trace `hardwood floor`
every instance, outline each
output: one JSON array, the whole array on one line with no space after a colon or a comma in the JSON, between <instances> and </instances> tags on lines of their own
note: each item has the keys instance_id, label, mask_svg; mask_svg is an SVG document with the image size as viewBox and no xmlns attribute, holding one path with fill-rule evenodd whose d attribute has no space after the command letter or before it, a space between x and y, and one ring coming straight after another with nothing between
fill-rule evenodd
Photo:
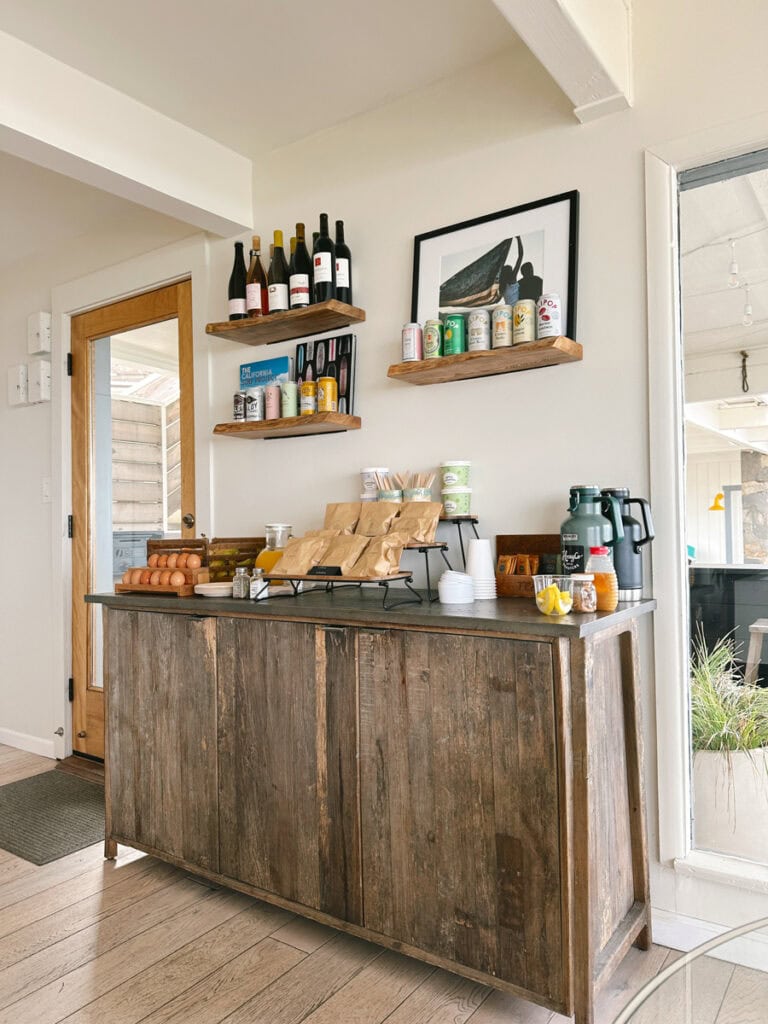
<instances>
[{"instance_id":1,"label":"hardwood floor","mask_svg":"<svg viewBox=\"0 0 768 1024\"><path fill-rule=\"evenodd\" d=\"M101 843L40 868L0 851L0 1024L221 1024L563 1024L567 1019L534 1005L343 934L242 895L214 888L172 867L121 846L117 862L104 862ZM764 1020L768 996L768 975L708 960L701 973L692 1014L690 986L681 977L670 990L662 1012L649 1010L637 1024L748 1024ZM632 949L597 1003L596 1024L610 1024L629 998L678 953L656 946L647 953ZM0 745L0 785L55 767L53 761Z\"/></svg>"}]
</instances>

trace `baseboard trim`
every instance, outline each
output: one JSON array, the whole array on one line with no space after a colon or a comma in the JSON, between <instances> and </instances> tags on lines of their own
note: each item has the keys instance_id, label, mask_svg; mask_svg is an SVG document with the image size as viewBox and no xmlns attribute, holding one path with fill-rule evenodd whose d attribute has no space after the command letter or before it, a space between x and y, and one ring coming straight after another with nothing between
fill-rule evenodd
<instances>
[{"instance_id":1,"label":"baseboard trim","mask_svg":"<svg viewBox=\"0 0 768 1024\"><path fill-rule=\"evenodd\" d=\"M728 932L730 928L722 925L654 908L652 914L654 943L687 952L710 940ZM768 931L764 930L759 933L744 936L726 943L719 949L714 949L707 955L736 964L763 971L768 971Z\"/></svg>"},{"instance_id":2,"label":"baseboard trim","mask_svg":"<svg viewBox=\"0 0 768 1024\"><path fill-rule=\"evenodd\" d=\"M53 740L44 740L38 737L7 729L0 728L0 743L55 760L55 748Z\"/></svg>"}]
</instances>

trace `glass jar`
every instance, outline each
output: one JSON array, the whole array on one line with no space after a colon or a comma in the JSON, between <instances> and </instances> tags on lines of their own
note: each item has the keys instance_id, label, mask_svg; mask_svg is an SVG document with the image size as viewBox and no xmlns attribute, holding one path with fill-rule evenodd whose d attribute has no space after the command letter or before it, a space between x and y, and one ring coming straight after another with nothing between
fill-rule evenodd
<instances>
[{"instance_id":1,"label":"glass jar","mask_svg":"<svg viewBox=\"0 0 768 1024\"><path fill-rule=\"evenodd\" d=\"M258 567L254 567L253 573L250 579L250 600L257 600L263 599L269 596L269 586L264 578L263 570Z\"/></svg>"},{"instance_id":2,"label":"glass jar","mask_svg":"<svg viewBox=\"0 0 768 1024\"><path fill-rule=\"evenodd\" d=\"M573 594L573 610L577 612L589 613L597 610L597 593L595 587L594 578L594 574L572 574L570 578L573 580L574 587Z\"/></svg>"},{"instance_id":3,"label":"glass jar","mask_svg":"<svg viewBox=\"0 0 768 1024\"><path fill-rule=\"evenodd\" d=\"M590 555L585 568L594 575L594 582L597 598L597 611L613 612L618 604L618 583L610 551L607 546L590 547Z\"/></svg>"},{"instance_id":4,"label":"glass jar","mask_svg":"<svg viewBox=\"0 0 768 1024\"><path fill-rule=\"evenodd\" d=\"M285 546L291 534L292 525L283 523L265 524L265 534L266 546L258 555L255 564L267 575L281 559Z\"/></svg>"},{"instance_id":5,"label":"glass jar","mask_svg":"<svg viewBox=\"0 0 768 1024\"><path fill-rule=\"evenodd\" d=\"M233 598L238 599L248 599L250 595L250 582L246 567L237 567L235 573L233 580Z\"/></svg>"}]
</instances>

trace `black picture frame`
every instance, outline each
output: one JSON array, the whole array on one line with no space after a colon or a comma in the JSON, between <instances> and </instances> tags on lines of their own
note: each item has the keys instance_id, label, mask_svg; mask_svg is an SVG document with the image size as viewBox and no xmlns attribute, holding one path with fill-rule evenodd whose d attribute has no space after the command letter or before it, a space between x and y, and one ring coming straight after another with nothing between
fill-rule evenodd
<instances>
[{"instance_id":1,"label":"black picture frame","mask_svg":"<svg viewBox=\"0 0 768 1024\"><path fill-rule=\"evenodd\" d=\"M430 231L415 236L414 247L411 320L420 323L452 311L468 311L474 308L492 308L505 299L500 287L504 272L508 272L505 295L514 294L514 286L523 283L516 275L527 263L544 292L555 291L560 295L566 336L575 340L576 330L579 207L579 191L572 190ZM471 301L452 298L447 305L441 302L444 287L473 269L470 287L481 288L471 293ZM482 254L452 276L444 269L476 252ZM534 240L540 266L525 257L525 237ZM519 240L515 271L503 262L510 254L516 236ZM508 239L509 249L505 257L502 249ZM493 276L497 263L499 267L498 280Z\"/></svg>"}]
</instances>

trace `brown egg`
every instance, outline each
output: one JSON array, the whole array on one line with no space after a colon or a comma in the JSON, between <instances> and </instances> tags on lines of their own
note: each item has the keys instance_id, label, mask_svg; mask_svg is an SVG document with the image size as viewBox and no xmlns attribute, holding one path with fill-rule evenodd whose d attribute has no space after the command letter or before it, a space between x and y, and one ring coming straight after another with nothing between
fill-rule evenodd
<instances>
[{"instance_id":1,"label":"brown egg","mask_svg":"<svg viewBox=\"0 0 768 1024\"><path fill-rule=\"evenodd\" d=\"M186 565L186 567L190 569L197 569L201 567L201 559L199 555L195 553L188 554Z\"/></svg>"},{"instance_id":2,"label":"brown egg","mask_svg":"<svg viewBox=\"0 0 768 1024\"><path fill-rule=\"evenodd\" d=\"M185 573L179 570L176 570L171 573L170 578L170 584L174 586L182 586L185 582Z\"/></svg>"},{"instance_id":3,"label":"brown egg","mask_svg":"<svg viewBox=\"0 0 768 1024\"><path fill-rule=\"evenodd\" d=\"M172 569L176 569L177 563L178 555L175 553L168 555L167 568Z\"/></svg>"},{"instance_id":4,"label":"brown egg","mask_svg":"<svg viewBox=\"0 0 768 1024\"><path fill-rule=\"evenodd\" d=\"M167 568L160 573L160 584L164 586L169 584L171 573Z\"/></svg>"},{"instance_id":5,"label":"brown egg","mask_svg":"<svg viewBox=\"0 0 768 1024\"><path fill-rule=\"evenodd\" d=\"M138 568L132 570L131 575L131 584L139 584L141 580L141 577L143 570Z\"/></svg>"},{"instance_id":6,"label":"brown egg","mask_svg":"<svg viewBox=\"0 0 768 1024\"><path fill-rule=\"evenodd\" d=\"M157 566L164 569L167 565L168 559L168 555L160 555L158 559Z\"/></svg>"},{"instance_id":7,"label":"brown egg","mask_svg":"<svg viewBox=\"0 0 768 1024\"><path fill-rule=\"evenodd\" d=\"M158 564L159 555L155 553L150 555L147 563L150 568L155 568Z\"/></svg>"},{"instance_id":8,"label":"brown egg","mask_svg":"<svg viewBox=\"0 0 768 1024\"><path fill-rule=\"evenodd\" d=\"M155 569L152 573L149 581L151 585L158 585L160 582L161 573L159 569Z\"/></svg>"},{"instance_id":9,"label":"brown egg","mask_svg":"<svg viewBox=\"0 0 768 1024\"><path fill-rule=\"evenodd\" d=\"M188 554L182 553L178 556L176 564L177 568L182 569L187 567L188 558Z\"/></svg>"},{"instance_id":10,"label":"brown egg","mask_svg":"<svg viewBox=\"0 0 768 1024\"><path fill-rule=\"evenodd\" d=\"M150 569L146 569L142 571L139 582L143 585L149 584L152 573Z\"/></svg>"},{"instance_id":11,"label":"brown egg","mask_svg":"<svg viewBox=\"0 0 768 1024\"><path fill-rule=\"evenodd\" d=\"M132 572L130 569L123 573L122 580L122 584L130 584L132 580Z\"/></svg>"}]
</instances>

